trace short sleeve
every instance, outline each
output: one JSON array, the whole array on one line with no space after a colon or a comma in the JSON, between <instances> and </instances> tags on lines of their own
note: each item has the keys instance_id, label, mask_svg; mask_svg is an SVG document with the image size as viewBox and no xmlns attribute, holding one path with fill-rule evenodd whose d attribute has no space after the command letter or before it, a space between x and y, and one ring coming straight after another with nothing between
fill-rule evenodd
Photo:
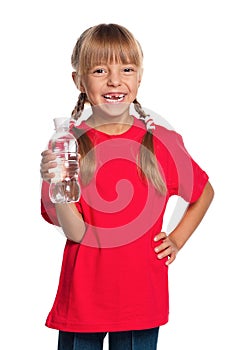
<instances>
[{"instance_id":1,"label":"short sleeve","mask_svg":"<svg viewBox=\"0 0 233 350\"><path fill-rule=\"evenodd\" d=\"M55 205L51 202L49 195L49 183L48 183L44 181L42 182L41 193L41 214L44 219L49 223L58 226L60 226L56 213ZM79 202L75 203L75 204L79 212L82 213L82 210L81 205Z\"/></svg>"},{"instance_id":2,"label":"short sleeve","mask_svg":"<svg viewBox=\"0 0 233 350\"><path fill-rule=\"evenodd\" d=\"M196 163L185 148L182 137L178 133L168 130L164 129L159 131L159 141L162 143L166 150L166 152L163 152L163 159L161 159L162 166L165 174L168 191L169 196L173 195L177 195L182 197L186 202L192 203L196 201L200 197L205 186L208 180L208 176L204 170Z\"/></svg>"}]
</instances>

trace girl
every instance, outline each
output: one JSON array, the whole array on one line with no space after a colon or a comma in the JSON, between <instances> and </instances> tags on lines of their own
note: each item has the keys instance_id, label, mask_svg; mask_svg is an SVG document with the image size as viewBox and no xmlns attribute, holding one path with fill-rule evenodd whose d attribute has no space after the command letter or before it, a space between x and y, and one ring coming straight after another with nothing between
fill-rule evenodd
<instances>
[{"instance_id":1,"label":"girl","mask_svg":"<svg viewBox=\"0 0 233 350\"><path fill-rule=\"evenodd\" d=\"M189 155L184 146L181 136L175 132L154 124L150 117L146 115L137 99L137 93L141 81L143 55L140 45L126 28L113 24L101 24L85 31L78 40L72 53L73 79L80 93L77 103L72 113L71 130L79 142L80 156L80 178L82 193L79 203L59 204L51 204L48 195L49 180L55 175L49 171L56 166L55 157L48 149L42 153L41 173L43 178L42 193L42 216L50 223L61 226L67 238L58 289L54 304L47 318L46 326L59 330L58 350L102 349L104 336L109 332L109 348L113 350L125 349L156 350L159 327L168 322L168 267L202 220L213 198L213 190L208 180L208 176ZM189 203L188 209L175 229L168 235L161 231L164 213L168 199L173 195L179 195ZM78 122L87 102L91 105L92 114L86 121ZM139 117L129 114L132 102Z\"/></svg>"}]
</instances>

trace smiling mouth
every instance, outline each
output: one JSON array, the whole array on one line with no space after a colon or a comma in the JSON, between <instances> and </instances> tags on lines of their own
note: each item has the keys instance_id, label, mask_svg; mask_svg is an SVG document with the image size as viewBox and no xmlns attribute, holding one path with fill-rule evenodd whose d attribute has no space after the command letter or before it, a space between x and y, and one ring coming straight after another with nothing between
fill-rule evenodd
<instances>
[{"instance_id":1,"label":"smiling mouth","mask_svg":"<svg viewBox=\"0 0 233 350\"><path fill-rule=\"evenodd\" d=\"M103 96L107 102L114 103L123 101L123 100L125 96L125 94L105 94L107 95L103 95Z\"/></svg>"}]
</instances>

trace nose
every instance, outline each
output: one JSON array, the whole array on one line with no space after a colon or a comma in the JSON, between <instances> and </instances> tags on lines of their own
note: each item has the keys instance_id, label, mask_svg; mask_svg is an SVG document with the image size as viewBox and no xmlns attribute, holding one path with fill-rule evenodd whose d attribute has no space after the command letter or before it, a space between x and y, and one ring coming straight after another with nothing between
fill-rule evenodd
<instances>
[{"instance_id":1,"label":"nose","mask_svg":"<svg viewBox=\"0 0 233 350\"><path fill-rule=\"evenodd\" d=\"M122 85L121 84L121 76L119 71L115 70L111 70L109 73L108 78L108 82L106 83L110 86L114 86L114 87Z\"/></svg>"}]
</instances>

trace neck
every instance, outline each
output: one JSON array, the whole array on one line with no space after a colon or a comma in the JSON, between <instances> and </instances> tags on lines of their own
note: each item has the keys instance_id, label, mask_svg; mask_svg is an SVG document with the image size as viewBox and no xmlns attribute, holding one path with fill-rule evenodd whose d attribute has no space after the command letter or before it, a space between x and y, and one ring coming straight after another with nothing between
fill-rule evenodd
<instances>
[{"instance_id":1,"label":"neck","mask_svg":"<svg viewBox=\"0 0 233 350\"><path fill-rule=\"evenodd\" d=\"M93 113L87 121L87 124L96 129L107 134L113 135L115 134L119 134L123 133L129 129L133 123L134 118L130 115L129 112L118 115L108 115L101 113Z\"/></svg>"}]
</instances>

